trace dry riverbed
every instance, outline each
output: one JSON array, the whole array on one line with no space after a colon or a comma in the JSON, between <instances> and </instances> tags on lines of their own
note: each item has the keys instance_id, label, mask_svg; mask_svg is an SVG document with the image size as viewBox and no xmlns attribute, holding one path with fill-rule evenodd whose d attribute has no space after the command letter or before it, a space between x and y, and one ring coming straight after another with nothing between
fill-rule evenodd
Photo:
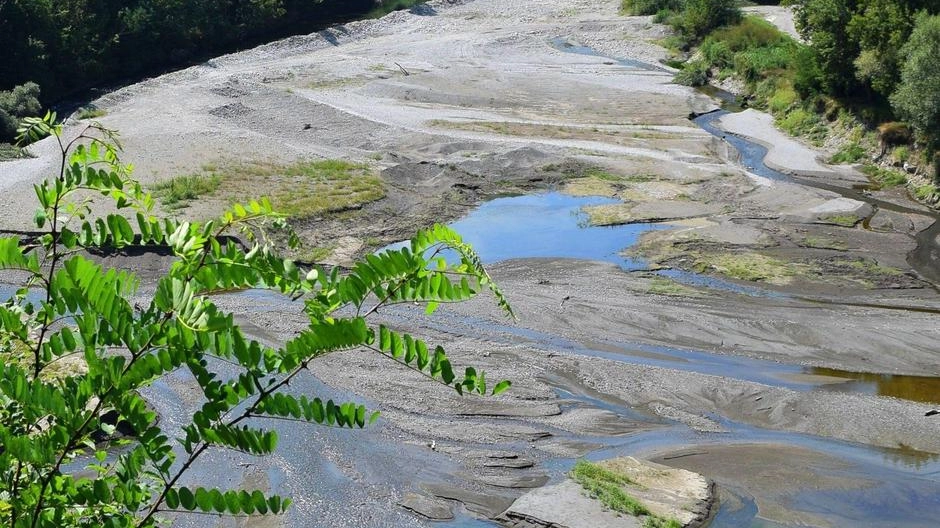
<instances>
[{"instance_id":1,"label":"dry riverbed","mask_svg":"<svg viewBox=\"0 0 940 528\"><path fill-rule=\"evenodd\" d=\"M491 380L511 378L513 390L495 399L462 398L409 372L388 373L394 363L356 350L317 361L308 388L362 399L383 412L382 426L359 437L290 427L283 456L261 461L213 457L199 475L214 482L275 489L298 497L296 510L280 522L295 526L424 526L428 517L472 527L475 519L497 518L525 491L559 481L575 458L631 455L695 471L716 482L723 510L712 512L725 526L749 526L754 517L785 525L923 525L940 505L917 503L940 485L929 472L940 450L940 419L924 417L937 399L940 294L920 261L907 258L934 217L903 197L880 197L902 206L892 209L797 181L770 180L740 166L728 145L687 119L719 106L705 95L672 83L664 49L655 44L667 31L644 17L622 17L614 0L478 0L467 2L433 2L422 8L281 41L122 88L96 101L104 125L119 129L138 178L152 188L182 174L210 184L201 196L166 207L167 214L203 219L253 190L284 198L307 248L297 257L341 265L436 221L453 221L492 197L552 190L613 200L585 207L586 222L595 225L658 224L625 252L646 262L648 269L626 272L615 264L554 258L512 260L491 266L520 319L504 321L484 298L425 317L420 312L397 308L377 314L386 323L445 345L457 363L483 366ZM816 162L817 153L780 139L764 115L751 111L721 120L723 129L780 147L770 158L775 167L848 188L861 176ZM48 141L34 147L35 158L2 163L0 189L11 198L0 213L0 228L24 229L32 219L31 186L55 164ZM245 294L220 298L258 338L279 343L304 325L297 306L278 298ZM186 413L189 381L177 378L154 394L170 423ZM112 262L151 275L167 263L148 256L115 258ZM309 204L295 198L298 186L336 198ZM215 476L211 463L242 463L243 474ZM892 512L916 504L921 512L898 518ZM344 160L312 170L312 161ZM358 505L350 511L336 510L337 501ZM829 505L871 503L870 509ZM598 54L572 53L583 45Z\"/></svg>"}]
</instances>

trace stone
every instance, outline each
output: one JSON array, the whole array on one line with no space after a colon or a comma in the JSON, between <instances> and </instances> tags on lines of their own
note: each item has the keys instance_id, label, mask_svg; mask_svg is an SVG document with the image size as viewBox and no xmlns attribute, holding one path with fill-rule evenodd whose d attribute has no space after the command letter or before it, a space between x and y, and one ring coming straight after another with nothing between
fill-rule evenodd
<instances>
[{"instance_id":1,"label":"stone","mask_svg":"<svg viewBox=\"0 0 940 528\"><path fill-rule=\"evenodd\" d=\"M431 520L440 521L453 519L454 515L451 506L445 501L440 500L420 494L414 493L407 493L398 504L404 508L414 512Z\"/></svg>"}]
</instances>

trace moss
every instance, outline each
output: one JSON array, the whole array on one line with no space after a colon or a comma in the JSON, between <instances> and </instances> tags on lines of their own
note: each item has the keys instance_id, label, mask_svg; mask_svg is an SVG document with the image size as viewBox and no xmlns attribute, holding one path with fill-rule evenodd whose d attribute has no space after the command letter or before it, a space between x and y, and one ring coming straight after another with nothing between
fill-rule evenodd
<instances>
[{"instance_id":1,"label":"moss","mask_svg":"<svg viewBox=\"0 0 940 528\"><path fill-rule=\"evenodd\" d=\"M840 265L844 265L866 275L885 276L889 277L902 275L904 273L899 269L892 267L880 265L875 261L871 259L860 258L858 259L833 261L833 264Z\"/></svg>"},{"instance_id":2,"label":"moss","mask_svg":"<svg viewBox=\"0 0 940 528\"><path fill-rule=\"evenodd\" d=\"M861 219L860 217L850 214L845 214L841 215L830 215L820 218L820 222L832 224L844 227L854 227Z\"/></svg>"},{"instance_id":3,"label":"moss","mask_svg":"<svg viewBox=\"0 0 940 528\"><path fill-rule=\"evenodd\" d=\"M799 244L805 247L824 249L829 249L843 251L848 249L848 245L843 241L825 237L807 236Z\"/></svg>"}]
</instances>

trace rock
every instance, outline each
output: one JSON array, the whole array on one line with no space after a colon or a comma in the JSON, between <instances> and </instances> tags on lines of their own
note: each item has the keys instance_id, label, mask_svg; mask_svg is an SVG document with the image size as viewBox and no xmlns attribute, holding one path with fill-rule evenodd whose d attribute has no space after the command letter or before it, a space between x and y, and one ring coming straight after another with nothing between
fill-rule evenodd
<instances>
[{"instance_id":1,"label":"rock","mask_svg":"<svg viewBox=\"0 0 940 528\"><path fill-rule=\"evenodd\" d=\"M407 493L404 497L398 504L405 508L429 519L438 521L454 519L454 515L451 506L444 501L416 493Z\"/></svg>"},{"instance_id":2,"label":"rock","mask_svg":"<svg viewBox=\"0 0 940 528\"><path fill-rule=\"evenodd\" d=\"M495 459L489 459L482 463L483 467L496 468L525 469L533 466L534 462L526 459L516 458L499 458Z\"/></svg>"},{"instance_id":3,"label":"rock","mask_svg":"<svg viewBox=\"0 0 940 528\"><path fill-rule=\"evenodd\" d=\"M491 519L496 518L505 512L508 507L514 502L511 497L489 494L485 494L473 492L452 486L441 484L434 485L424 485L425 490L437 497L461 502L469 510Z\"/></svg>"},{"instance_id":4,"label":"rock","mask_svg":"<svg viewBox=\"0 0 940 528\"><path fill-rule=\"evenodd\" d=\"M607 469L628 477L637 485L630 486L626 491L659 517L677 519L685 526L701 526L709 517L714 500L714 486L699 474L629 457L624 457L603 461L598 464ZM500 519L504 524L513 528L627 528L644 526L645 518L633 517L606 510L600 502L589 497L579 484L569 478L559 484L536 489L518 498Z\"/></svg>"},{"instance_id":5,"label":"rock","mask_svg":"<svg viewBox=\"0 0 940 528\"><path fill-rule=\"evenodd\" d=\"M536 474L534 475L510 476L485 476L480 479L483 483L493 486L507 488L537 488L543 486L550 478L544 474Z\"/></svg>"}]
</instances>

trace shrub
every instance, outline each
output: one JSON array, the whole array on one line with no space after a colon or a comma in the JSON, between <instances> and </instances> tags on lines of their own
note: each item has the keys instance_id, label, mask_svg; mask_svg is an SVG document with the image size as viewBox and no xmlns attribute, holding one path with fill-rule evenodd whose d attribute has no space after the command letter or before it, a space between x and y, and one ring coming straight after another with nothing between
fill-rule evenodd
<instances>
[{"instance_id":1,"label":"shrub","mask_svg":"<svg viewBox=\"0 0 940 528\"><path fill-rule=\"evenodd\" d=\"M806 136L815 141L820 141L825 134L825 130L822 126L818 115L801 107L798 107L785 114L782 119L778 120L778 124L784 131L793 136Z\"/></svg>"},{"instance_id":2,"label":"shrub","mask_svg":"<svg viewBox=\"0 0 940 528\"><path fill-rule=\"evenodd\" d=\"M698 40L702 38L714 29L727 25L736 23L741 20L742 14L735 0L687 0L684 8L675 23L677 29L685 34L693 40Z\"/></svg>"},{"instance_id":3,"label":"shrub","mask_svg":"<svg viewBox=\"0 0 940 528\"><path fill-rule=\"evenodd\" d=\"M41 107L38 99L40 95L40 88L36 83L28 82L22 85L14 87L12 91L0 91L0 141L11 141L15 138L17 129L22 118L40 113Z\"/></svg>"},{"instance_id":4,"label":"shrub","mask_svg":"<svg viewBox=\"0 0 940 528\"><path fill-rule=\"evenodd\" d=\"M769 99L768 106L772 113L776 114L781 113L787 110L799 101L799 97L791 85L785 83L785 85L775 90Z\"/></svg>"},{"instance_id":5,"label":"shrub","mask_svg":"<svg viewBox=\"0 0 940 528\"><path fill-rule=\"evenodd\" d=\"M709 73L708 65L701 61L690 61L684 65L683 69L675 75L673 81L678 84L689 86L702 86L708 83Z\"/></svg>"},{"instance_id":6,"label":"shrub","mask_svg":"<svg viewBox=\"0 0 940 528\"><path fill-rule=\"evenodd\" d=\"M508 314L512 312L470 248L450 229L440 225L418 233L407 248L372 255L341 275L339 269L302 271L291 261L278 256L265 232L287 227L265 199L234 206L215 221L199 224L152 217L152 200L119 161L113 133L94 124L60 148L63 162L58 174L34 187L40 204L34 223L46 234L33 240L0 236L0 269L18 271L24 286L0 306L0 474L0 522L17 527L156 527L165 511L238 516L282 513L291 501L255 491L205 488L185 482L188 470L205 452L238 452L261 457L277 450L277 433L265 427L278 420L352 429L363 428L378 416L356 402L336 403L298 394L290 385L319 356L344 349L377 354L448 386L460 393L497 394L509 387L508 381L487 387L484 374L469 367L458 374L444 350L371 321L371 316L386 304L420 304L432 313L439 302L463 301L488 288ZM209 294L244 288L267 288L295 299L308 320L282 348L273 348L248 337ZM132 273L105 268L82 251L120 250L143 244L159 244L172 252L176 260L145 300L135 301L137 281ZM180 370L193 378L197 408L188 423L160 423L140 391L167 374ZM112 199L120 214L100 214L100 220L87 220L92 212L80 193L91 190ZM43 119L25 119L30 140L61 132L52 114ZM132 434L121 442L110 437L115 426L110 414ZM443 250L456 251L457 265L433 257ZM247 248L222 235L241 233ZM77 365L68 371L58 368L64 358ZM220 460L236 459L227 453Z\"/></svg>"},{"instance_id":7,"label":"shrub","mask_svg":"<svg viewBox=\"0 0 940 528\"><path fill-rule=\"evenodd\" d=\"M681 9L685 0L622 0L621 5L621 11L628 14L645 16L648 15L653 15L663 11L675 11Z\"/></svg>"},{"instance_id":8,"label":"shrub","mask_svg":"<svg viewBox=\"0 0 940 528\"><path fill-rule=\"evenodd\" d=\"M830 163L836 164L849 163L855 163L864 157L866 152L864 148L857 142L852 141L846 144L830 159Z\"/></svg>"}]
</instances>

